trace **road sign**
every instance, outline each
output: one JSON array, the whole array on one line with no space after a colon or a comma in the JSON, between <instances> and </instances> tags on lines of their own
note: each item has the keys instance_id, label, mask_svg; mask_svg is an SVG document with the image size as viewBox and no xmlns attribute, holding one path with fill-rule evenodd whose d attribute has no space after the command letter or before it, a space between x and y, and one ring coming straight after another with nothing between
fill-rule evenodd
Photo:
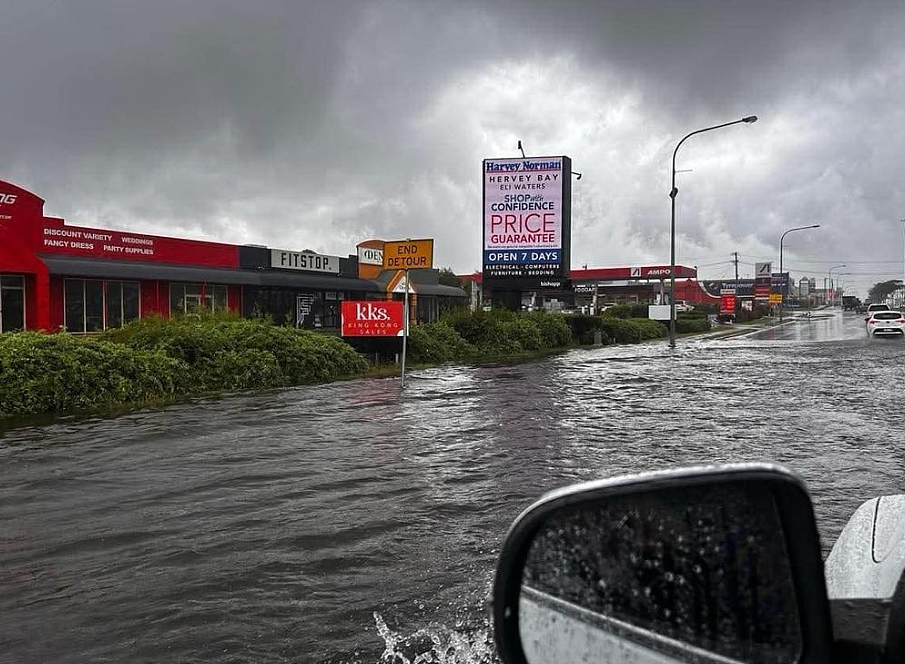
<instances>
[{"instance_id":1,"label":"road sign","mask_svg":"<svg viewBox=\"0 0 905 664\"><path fill-rule=\"evenodd\" d=\"M383 268L396 270L401 269L428 269L433 267L433 239L419 239L415 240L393 241L385 243L383 253Z\"/></svg>"},{"instance_id":2,"label":"road sign","mask_svg":"<svg viewBox=\"0 0 905 664\"><path fill-rule=\"evenodd\" d=\"M772 291L769 295L769 304L774 305L778 305L782 303L783 298L781 293L772 293Z\"/></svg>"},{"instance_id":3,"label":"road sign","mask_svg":"<svg viewBox=\"0 0 905 664\"><path fill-rule=\"evenodd\" d=\"M755 263L755 277L771 277L772 273L772 262L761 262L759 263Z\"/></svg>"}]
</instances>

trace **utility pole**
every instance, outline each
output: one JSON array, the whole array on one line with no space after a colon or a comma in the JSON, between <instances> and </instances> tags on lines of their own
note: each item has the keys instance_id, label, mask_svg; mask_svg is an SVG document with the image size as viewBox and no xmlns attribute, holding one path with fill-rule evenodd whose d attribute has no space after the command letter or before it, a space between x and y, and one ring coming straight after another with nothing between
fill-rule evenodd
<instances>
[{"instance_id":1,"label":"utility pole","mask_svg":"<svg viewBox=\"0 0 905 664\"><path fill-rule=\"evenodd\" d=\"M739 296L739 283L738 264L739 260L737 251L732 253L734 257L735 275L735 304L734 311L737 315L740 303Z\"/></svg>"}]
</instances>

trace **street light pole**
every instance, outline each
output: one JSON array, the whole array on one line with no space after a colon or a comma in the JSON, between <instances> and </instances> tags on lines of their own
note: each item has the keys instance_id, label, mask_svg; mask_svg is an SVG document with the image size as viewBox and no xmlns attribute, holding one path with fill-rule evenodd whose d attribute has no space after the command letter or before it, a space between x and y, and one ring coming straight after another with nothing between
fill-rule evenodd
<instances>
[{"instance_id":1,"label":"street light pole","mask_svg":"<svg viewBox=\"0 0 905 664\"><path fill-rule=\"evenodd\" d=\"M810 229L819 228L819 224L809 226L792 228L787 230L781 235L780 246L780 279L782 279L783 271L783 243L786 235L792 232ZM786 287L782 286L782 300L780 306L780 322L782 322L785 301Z\"/></svg>"},{"instance_id":2,"label":"street light pole","mask_svg":"<svg viewBox=\"0 0 905 664\"><path fill-rule=\"evenodd\" d=\"M903 291L903 301L902 306L905 307L905 248L903 248L903 287L902 285ZM899 219L903 224L903 233L905 233L905 219Z\"/></svg>"},{"instance_id":3,"label":"street light pole","mask_svg":"<svg viewBox=\"0 0 905 664\"><path fill-rule=\"evenodd\" d=\"M675 278L676 274L675 263L675 218L677 189L676 184L676 157L678 150L687 139L694 135L722 128L741 123L753 123L757 121L757 116L752 115L733 121L693 131L683 137L676 146L672 157L671 186L670 196L671 200L670 261L670 309L669 342L670 348L675 348L676 344Z\"/></svg>"},{"instance_id":4,"label":"street light pole","mask_svg":"<svg viewBox=\"0 0 905 664\"><path fill-rule=\"evenodd\" d=\"M829 268L828 272L830 284L830 288L833 289L833 301L831 306L835 306L836 294L836 289L833 280L833 275L832 273L835 269L847 267L847 265L841 264Z\"/></svg>"}]
</instances>

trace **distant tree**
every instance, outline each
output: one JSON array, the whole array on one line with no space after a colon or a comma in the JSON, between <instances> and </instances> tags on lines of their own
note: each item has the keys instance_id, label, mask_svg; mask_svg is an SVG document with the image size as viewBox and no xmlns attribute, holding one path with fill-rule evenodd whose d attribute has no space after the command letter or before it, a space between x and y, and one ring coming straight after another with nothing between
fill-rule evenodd
<instances>
[{"instance_id":1,"label":"distant tree","mask_svg":"<svg viewBox=\"0 0 905 664\"><path fill-rule=\"evenodd\" d=\"M448 267L444 267L439 270L439 283L445 285L457 287L462 287L462 284L460 280L452 270Z\"/></svg>"},{"instance_id":2,"label":"distant tree","mask_svg":"<svg viewBox=\"0 0 905 664\"><path fill-rule=\"evenodd\" d=\"M874 303L882 303L897 289L902 286L902 280L896 279L875 283L870 289L868 293L867 301Z\"/></svg>"}]
</instances>

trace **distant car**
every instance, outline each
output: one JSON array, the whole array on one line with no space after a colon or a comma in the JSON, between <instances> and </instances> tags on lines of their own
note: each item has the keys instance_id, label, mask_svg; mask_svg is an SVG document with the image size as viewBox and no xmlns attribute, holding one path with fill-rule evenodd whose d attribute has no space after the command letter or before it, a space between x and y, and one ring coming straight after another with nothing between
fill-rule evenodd
<instances>
[{"instance_id":1,"label":"distant car","mask_svg":"<svg viewBox=\"0 0 905 664\"><path fill-rule=\"evenodd\" d=\"M867 334L872 337L881 336L905 336L905 317L902 312L887 310L874 312L870 317L867 323Z\"/></svg>"},{"instance_id":2,"label":"distant car","mask_svg":"<svg viewBox=\"0 0 905 664\"><path fill-rule=\"evenodd\" d=\"M869 321L869 320L873 313L878 312L885 311L889 311L890 307L886 304L870 304L866 310L865 321Z\"/></svg>"},{"instance_id":3,"label":"distant car","mask_svg":"<svg viewBox=\"0 0 905 664\"><path fill-rule=\"evenodd\" d=\"M675 307L677 313L689 312L693 310L693 306L689 305L686 301L682 300L676 300Z\"/></svg>"}]
</instances>

